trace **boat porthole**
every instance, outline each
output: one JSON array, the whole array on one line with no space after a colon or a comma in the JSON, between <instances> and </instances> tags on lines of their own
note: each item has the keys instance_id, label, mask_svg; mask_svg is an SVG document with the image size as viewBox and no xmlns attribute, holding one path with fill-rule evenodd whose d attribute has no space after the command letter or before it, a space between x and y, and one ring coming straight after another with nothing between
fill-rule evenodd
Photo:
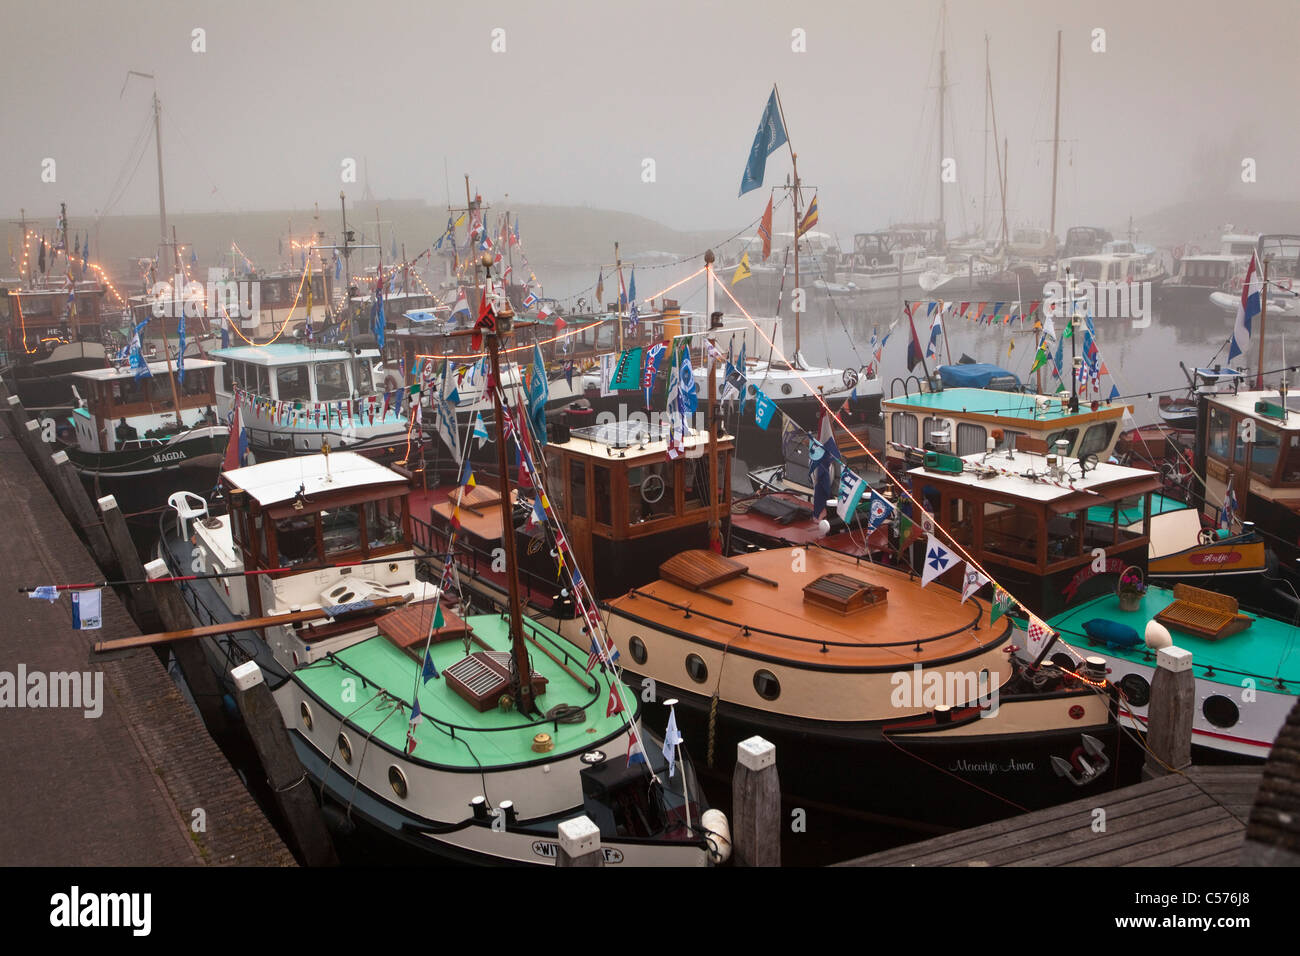
<instances>
[{"instance_id":1,"label":"boat porthole","mask_svg":"<svg viewBox=\"0 0 1300 956\"><path fill-rule=\"evenodd\" d=\"M311 710L306 701L300 702L300 713L302 722L308 731L313 730L313 718Z\"/></svg>"},{"instance_id":2,"label":"boat porthole","mask_svg":"<svg viewBox=\"0 0 1300 956\"><path fill-rule=\"evenodd\" d=\"M629 640L629 652L634 661L638 664L644 664L648 657L647 649L643 641L637 636L632 636Z\"/></svg>"},{"instance_id":3,"label":"boat porthole","mask_svg":"<svg viewBox=\"0 0 1300 956\"><path fill-rule=\"evenodd\" d=\"M1145 707L1150 701L1150 685L1147 680L1140 675L1135 673L1127 674L1118 682L1118 686L1130 706L1135 707Z\"/></svg>"},{"instance_id":4,"label":"boat porthole","mask_svg":"<svg viewBox=\"0 0 1300 956\"><path fill-rule=\"evenodd\" d=\"M352 764L352 749L350 741L345 733L339 733L337 743L339 752L346 764Z\"/></svg>"},{"instance_id":5,"label":"boat porthole","mask_svg":"<svg viewBox=\"0 0 1300 956\"><path fill-rule=\"evenodd\" d=\"M687 673L694 682L699 683L703 683L707 680L708 674L708 669L706 663L699 655L692 653L686 657L685 665Z\"/></svg>"},{"instance_id":6,"label":"boat porthole","mask_svg":"<svg viewBox=\"0 0 1300 956\"><path fill-rule=\"evenodd\" d=\"M784 383L781 387L782 394L787 395L791 394L793 390L792 387L789 383Z\"/></svg>"},{"instance_id":7,"label":"boat porthole","mask_svg":"<svg viewBox=\"0 0 1300 956\"><path fill-rule=\"evenodd\" d=\"M777 677L771 672L763 668L755 672L753 680L754 687L759 696L768 701L774 701L779 697L781 688Z\"/></svg>"},{"instance_id":8,"label":"boat porthole","mask_svg":"<svg viewBox=\"0 0 1300 956\"><path fill-rule=\"evenodd\" d=\"M391 786L396 795L401 799L406 799L408 792L408 786L406 778L402 770L395 765L389 767L388 778Z\"/></svg>"},{"instance_id":9,"label":"boat porthole","mask_svg":"<svg viewBox=\"0 0 1300 956\"><path fill-rule=\"evenodd\" d=\"M1207 721L1218 728L1231 728L1239 722L1240 712L1234 701L1224 695L1212 695L1205 700L1202 708L1202 712Z\"/></svg>"}]
</instances>

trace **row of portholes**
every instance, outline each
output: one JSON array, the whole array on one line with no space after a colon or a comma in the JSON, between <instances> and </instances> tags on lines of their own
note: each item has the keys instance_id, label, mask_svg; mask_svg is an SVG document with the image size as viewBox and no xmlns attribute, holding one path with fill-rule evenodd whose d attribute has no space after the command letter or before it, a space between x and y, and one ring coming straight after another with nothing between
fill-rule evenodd
<instances>
[{"instance_id":1,"label":"row of portholes","mask_svg":"<svg viewBox=\"0 0 1300 956\"><path fill-rule=\"evenodd\" d=\"M1240 711L1236 703L1228 697L1220 694L1215 694L1206 698L1202 705L1202 713L1206 721L1215 727L1226 729L1234 726L1240 721ZM1146 707L1150 700L1150 684L1144 677L1135 673L1130 673L1121 678L1118 685L1128 703L1134 707Z\"/></svg>"},{"instance_id":2,"label":"row of portholes","mask_svg":"<svg viewBox=\"0 0 1300 956\"><path fill-rule=\"evenodd\" d=\"M404 799L408 796L409 788L405 774L397 765L391 765L388 772L388 780L394 792L400 799ZM338 752L346 764L351 765L353 757L352 743L345 733L340 732L337 739L337 748ZM300 714L302 723L308 731L312 731L314 722L311 710L306 701L301 701L300 706Z\"/></svg>"},{"instance_id":3,"label":"row of portholes","mask_svg":"<svg viewBox=\"0 0 1300 956\"><path fill-rule=\"evenodd\" d=\"M770 670L760 669L754 673L753 684L756 692L765 700L774 701L780 696L781 689L778 678ZM708 678L708 666L699 654L691 653L685 658L685 668L688 675L696 684L704 684ZM637 664L645 664L648 657L648 652L644 643L638 636L632 636L628 643L628 649L631 656Z\"/></svg>"}]
</instances>

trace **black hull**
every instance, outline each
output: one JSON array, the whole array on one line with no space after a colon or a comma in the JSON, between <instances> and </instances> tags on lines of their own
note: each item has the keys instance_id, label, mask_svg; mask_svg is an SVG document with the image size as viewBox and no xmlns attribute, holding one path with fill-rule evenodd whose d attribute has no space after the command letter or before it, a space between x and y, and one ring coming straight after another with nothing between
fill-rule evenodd
<instances>
[{"instance_id":1,"label":"black hull","mask_svg":"<svg viewBox=\"0 0 1300 956\"><path fill-rule=\"evenodd\" d=\"M899 825L931 830L975 826L1028 810L1041 809L1138 781L1142 760L1141 747L1122 738L1116 724L1035 733L922 739L910 734L882 734L880 725L818 723L724 703L718 705L712 750L713 766L708 765L710 698L659 682L655 701L645 705L650 727L664 727L669 716L661 701L677 697L677 723L702 772L732 773L738 742L757 735L773 743L784 801L791 806L820 807ZM1088 786L1077 787L1052 772L1050 757L1072 758L1084 732L1102 741L1113 768ZM625 671L625 679L639 691L641 678Z\"/></svg>"}]
</instances>

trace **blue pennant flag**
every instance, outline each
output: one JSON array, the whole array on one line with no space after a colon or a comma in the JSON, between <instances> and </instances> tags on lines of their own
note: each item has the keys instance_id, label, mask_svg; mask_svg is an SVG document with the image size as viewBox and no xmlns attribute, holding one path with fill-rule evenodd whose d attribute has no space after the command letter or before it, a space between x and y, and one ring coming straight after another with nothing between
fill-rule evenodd
<instances>
[{"instance_id":1,"label":"blue pennant flag","mask_svg":"<svg viewBox=\"0 0 1300 956\"><path fill-rule=\"evenodd\" d=\"M534 353L533 371L528 394L529 416L538 442L542 445L547 444L545 410L549 393L545 363L539 344L534 342Z\"/></svg>"},{"instance_id":2,"label":"blue pennant flag","mask_svg":"<svg viewBox=\"0 0 1300 956\"><path fill-rule=\"evenodd\" d=\"M185 379L185 369L184 362L186 346L186 327L184 310L182 310L178 322L178 338L179 340L178 349L177 372L179 381L183 384Z\"/></svg>"},{"instance_id":3,"label":"blue pennant flag","mask_svg":"<svg viewBox=\"0 0 1300 956\"><path fill-rule=\"evenodd\" d=\"M426 650L426 653L422 670L422 676L425 683L432 679L438 678L439 674L434 664L430 650Z\"/></svg>"},{"instance_id":4,"label":"blue pennant flag","mask_svg":"<svg viewBox=\"0 0 1300 956\"><path fill-rule=\"evenodd\" d=\"M755 421L763 430L767 429L776 411L776 404L761 390L751 384L748 389L755 401Z\"/></svg>"},{"instance_id":5,"label":"blue pennant flag","mask_svg":"<svg viewBox=\"0 0 1300 956\"><path fill-rule=\"evenodd\" d=\"M147 326L148 319L135 327L132 334L129 347L129 364L134 373L137 380L147 377L151 377L152 373L144 359L141 350L141 331Z\"/></svg>"},{"instance_id":6,"label":"blue pennant flag","mask_svg":"<svg viewBox=\"0 0 1300 956\"><path fill-rule=\"evenodd\" d=\"M334 259L335 268L334 271L334 277L337 282L342 278L342 258L335 252Z\"/></svg>"},{"instance_id":7,"label":"blue pennant flag","mask_svg":"<svg viewBox=\"0 0 1300 956\"><path fill-rule=\"evenodd\" d=\"M769 155L787 142L787 135L782 121L774 87L760 121L744 172L738 197L761 186L764 178L766 160Z\"/></svg>"}]
</instances>

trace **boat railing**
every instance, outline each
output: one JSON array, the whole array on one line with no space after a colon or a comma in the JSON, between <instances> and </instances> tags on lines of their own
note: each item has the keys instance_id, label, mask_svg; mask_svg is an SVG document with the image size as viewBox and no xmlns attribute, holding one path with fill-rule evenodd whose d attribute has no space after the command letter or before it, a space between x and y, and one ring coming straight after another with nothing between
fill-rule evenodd
<instances>
[{"instance_id":1,"label":"boat railing","mask_svg":"<svg viewBox=\"0 0 1300 956\"><path fill-rule=\"evenodd\" d=\"M830 647L859 648L913 647L918 653L923 645L940 641L969 630L978 629L984 610L978 599L971 598L970 603L975 604L974 616L969 623L950 631L926 637L893 642L837 641L789 634L739 622L733 619L714 616L689 605L680 604L634 588L627 594L630 599L648 599L684 613L685 618L701 617L707 620L731 626L739 626L744 637L757 634L805 644L820 645L820 653L829 653Z\"/></svg>"},{"instance_id":2,"label":"boat railing","mask_svg":"<svg viewBox=\"0 0 1300 956\"><path fill-rule=\"evenodd\" d=\"M589 695L586 700L577 704L567 704L562 708L554 708L539 720L525 719L520 722L497 727L482 727L458 724L439 718L427 711L421 710L422 719L445 731L454 739L458 739L455 732L460 731L463 735L518 731L525 728L535 728L550 724L557 733L560 724L570 721L575 710L584 712L603 696L599 680L595 682L595 689L582 685ZM396 694L379 684L375 683L354 667L340 657L338 653L331 651L319 660L298 670L307 670L326 660L343 670L355 675L361 682L363 689L373 689L406 710L411 710L411 703L404 695Z\"/></svg>"}]
</instances>

